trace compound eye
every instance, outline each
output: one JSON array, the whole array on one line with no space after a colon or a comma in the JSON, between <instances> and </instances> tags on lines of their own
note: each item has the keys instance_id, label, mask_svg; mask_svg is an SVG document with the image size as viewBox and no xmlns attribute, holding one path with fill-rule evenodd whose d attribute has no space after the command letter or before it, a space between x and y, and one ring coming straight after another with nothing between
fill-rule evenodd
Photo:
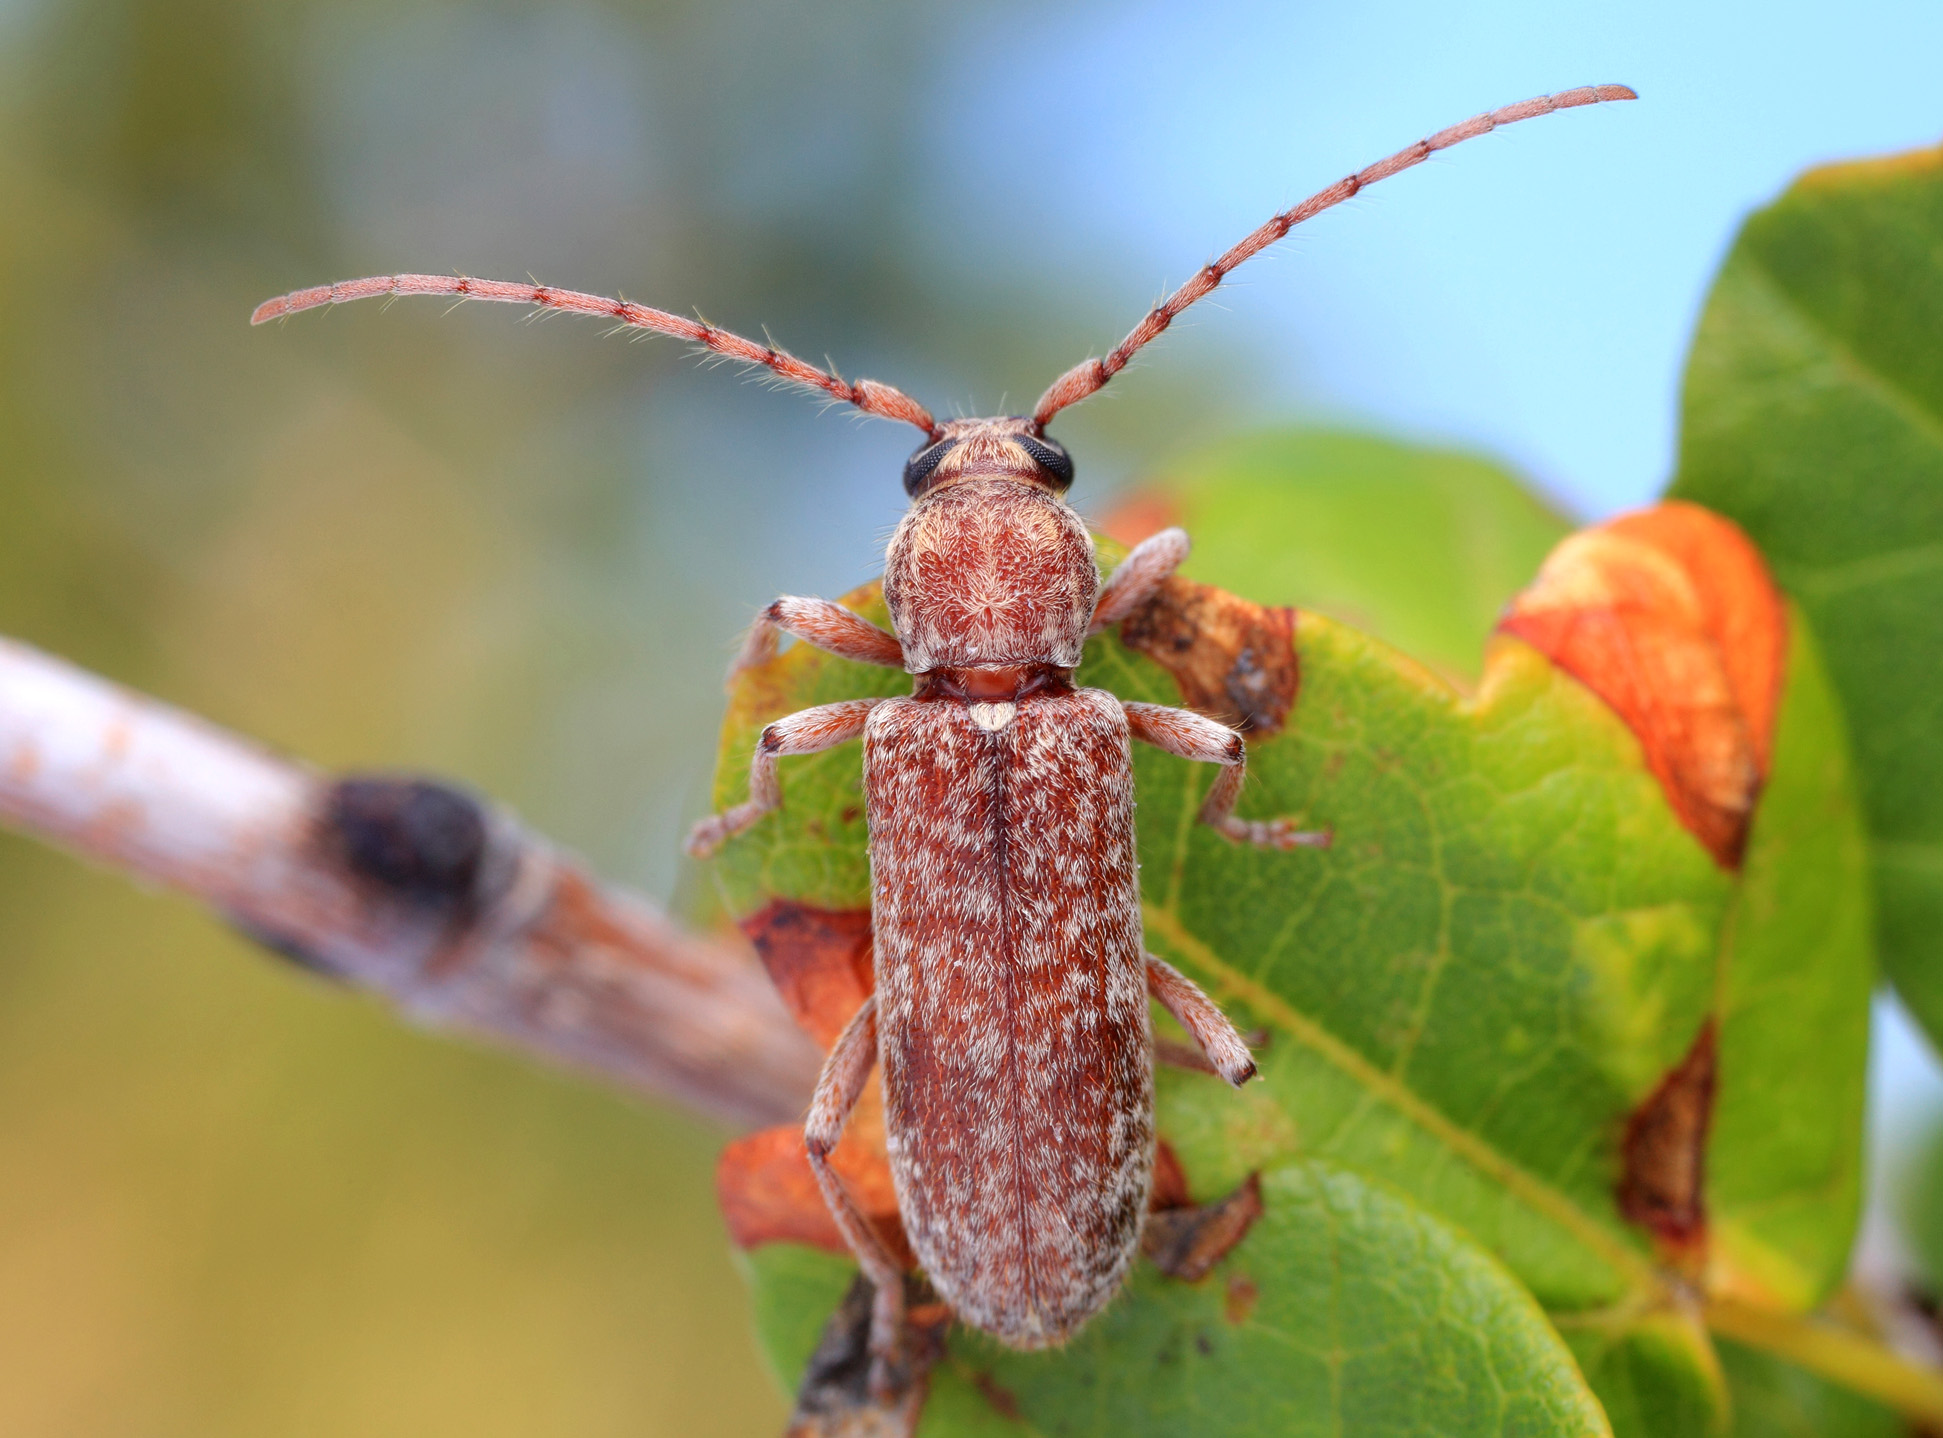
<instances>
[{"instance_id":1,"label":"compound eye","mask_svg":"<svg viewBox=\"0 0 1943 1438\"><path fill-rule=\"evenodd\" d=\"M908 496L915 498L923 488L944 457L957 441L944 438L921 448L906 461L903 474L903 484Z\"/></svg>"},{"instance_id":2,"label":"compound eye","mask_svg":"<svg viewBox=\"0 0 1943 1438\"><path fill-rule=\"evenodd\" d=\"M1063 491L1072 484L1075 474L1074 463L1067 451L1054 440L1019 435L1016 441L1026 452L1053 480L1057 488Z\"/></svg>"}]
</instances>

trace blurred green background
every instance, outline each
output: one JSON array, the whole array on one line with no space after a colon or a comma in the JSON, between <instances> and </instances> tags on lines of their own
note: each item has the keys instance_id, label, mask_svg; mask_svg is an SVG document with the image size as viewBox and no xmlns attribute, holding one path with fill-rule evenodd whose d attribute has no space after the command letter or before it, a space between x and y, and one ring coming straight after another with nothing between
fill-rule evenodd
<instances>
[{"instance_id":1,"label":"blurred green background","mask_svg":"<svg viewBox=\"0 0 1943 1438\"><path fill-rule=\"evenodd\" d=\"M702 370L671 342L624 348L590 325L521 326L513 309L370 306L258 332L244 322L257 299L324 278L408 266L549 279L689 307L937 397L1000 373L1041 384L1121 319L1004 277L939 273L908 192L921 158L911 138L942 13L872 4L329 5L277 0L92 0L0 11L0 629L328 766L424 767L485 788L614 876L666 896L681 821L704 803L727 654L758 601L779 588L837 593L871 574L913 436ZM201 914L7 834L0 843L0 1434L17 1435L744 1434L775 1430L784 1408L759 1364L709 1182L721 1130L518 1059L405 1030L388 1013L269 960ZM1205 372L1115 434L1121 456L1170 423L1209 434L1228 419Z\"/></svg>"},{"instance_id":2,"label":"blurred green background","mask_svg":"<svg viewBox=\"0 0 1943 1438\"><path fill-rule=\"evenodd\" d=\"M1473 110L1578 82L1631 80L1664 108L1522 126L1356 203L1175 333L1107 396L1059 421L1095 514L1132 475L1249 420L1319 409L1506 449L1584 514L1647 497L1664 479L1678 369L1694 307L1741 210L1811 159L1915 143L1936 129L1919 73L1935 46L1867 30L1916 6L1866 6L1833 36L1784 5L1754 41L1672 5L1369 8L754 0L0 0L0 629L326 765L427 768L487 789L614 877L693 906L700 881L673 861L681 824L704 805L725 660L754 607L776 592L839 593L874 572L912 438L698 366L667 340L627 347L571 320L524 326L503 306L363 305L253 332L244 320L260 298L329 279L408 268L541 279L687 309L905 387L941 412L1021 408L1061 368L1117 339L1162 285L1308 189ZM759 1366L708 1180L719 1129L504 1055L406 1030L382 1010L274 963L192 909L0 833L0 1435L750 1434L774 1430L783 1407ZM1786 67L1821 73L1848 42L1869 56L1837 107L1792 105Z\"/></svg>"}]
</instances>

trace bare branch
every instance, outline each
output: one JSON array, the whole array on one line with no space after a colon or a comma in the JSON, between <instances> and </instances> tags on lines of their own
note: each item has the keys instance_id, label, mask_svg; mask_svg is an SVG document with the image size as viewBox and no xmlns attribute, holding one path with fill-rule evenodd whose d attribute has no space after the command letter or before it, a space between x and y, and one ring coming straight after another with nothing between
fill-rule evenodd
<instances>
[{"instance_id":1,"label":"bare branch","mask_svg":"<svg viewBox=\"0 0 1943 1438\"><path fill-rule=\"evenodd\" d=\"M304 965L388 997L415 1020L481 1034L743 1124L785 1121L802 1113L821 1062L816 1046L794 1025L761 968L740 951L688 934L649 901L602 885L504 813L442 783L397 776L329 777L16 642L0 640L0 821L125 872L199 897L252 936Z\"/></svg>"}]
</instances>

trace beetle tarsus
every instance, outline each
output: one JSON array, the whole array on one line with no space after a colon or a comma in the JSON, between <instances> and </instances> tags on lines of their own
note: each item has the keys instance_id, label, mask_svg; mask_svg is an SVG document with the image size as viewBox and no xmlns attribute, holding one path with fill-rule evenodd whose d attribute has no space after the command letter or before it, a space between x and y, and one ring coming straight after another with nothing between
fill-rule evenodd
<instances>
[{"instance_id":1,"label":"beetle tarsus","mask_svg":"<svg viewBox=\"0 0 1943 1438\"><path fill-rule=\"evenodd\" d=\"M860 736L869 711L879 700L861 699L818 706L789 715L765 727L751 759L749 800L697 822L683 845L690 857L709 858L729 839L753 825L769 812L782 806L782 796L776 763L777 757L818 753Z\"/></svg>"},{"instance_id":2,"label":"beetle tarsus","mask_svg":"<svg viewBox=\"0 0 1943 1438\"><path fill-rule=\"evenodd\" d=\"M1301 830L1296 828L1294 820L1286 818L1267 820L1242 820L1229 815L1212 822L1211 826L1226 839L1239 844L1286 851L1301 847L1326 848L1333 843L1333 832L1329 830Z\"/></svg>"}]
</instances>

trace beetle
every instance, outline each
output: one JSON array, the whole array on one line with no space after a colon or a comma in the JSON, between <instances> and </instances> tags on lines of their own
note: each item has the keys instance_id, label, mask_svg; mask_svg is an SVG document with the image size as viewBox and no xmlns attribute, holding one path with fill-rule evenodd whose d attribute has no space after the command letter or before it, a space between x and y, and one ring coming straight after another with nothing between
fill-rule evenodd
<instances>
[{"instance_id":1,"label":"beetle","mask_svg":"<svg viewBox=\"0 0 1943 1438\"><path fill-rule=\"evenodd\" d=\"M888 1152L903 1226L922 1270L958 1318L1020 1349L1061 1344L1114 1296L1137 1249L1155 1166L1150 996L1182 1023L1223 1079L1238 1087L1257 1072L1235 1026L1193 982L1142 947L1130 742L1222 766L1198 817L1230 841L1282 851L1329 841L1282 818L1239 818L1247 751L1240 733L1190 710L1129 702L1072 683L1086 637L1120 621L1152 595L1187 556L1187 535L1170 528L1138 544L1101 584L1089 530L1065 501L1075 465L1046 427L1059 412L1097 391L1236 267L1309 218L1441 150L1517 120L1635 94L1611 84L1571 90L1491 111L1432 135L1274 216L1157 305L1116 348L1059 376L1028 415L939 422L911 396L871 380L848 381L775 348L663 310L553 287L431 275L381 276L294 292L258 307L253 323L360 298L418 293L484 299L583 313L671 335L924 433L902 476L912 505L889 542L883 579L891 632L828 600L783 596L762 610L736 662L743 669L772 656L783 633L850 660L908 670L910 696L830 703L783 717L763 729L751 762L749 799L696 825L687 848L704 858L782 804L777 761L863 739L876 985L828 1054L804 1127L809 1158L830 1211L874 1289L869 1335L872 1390L888 1395L898 1385L905 1293L901 1268L828 1159L874 1068L883 1069Z\"/></svg>"}]
</instances>

